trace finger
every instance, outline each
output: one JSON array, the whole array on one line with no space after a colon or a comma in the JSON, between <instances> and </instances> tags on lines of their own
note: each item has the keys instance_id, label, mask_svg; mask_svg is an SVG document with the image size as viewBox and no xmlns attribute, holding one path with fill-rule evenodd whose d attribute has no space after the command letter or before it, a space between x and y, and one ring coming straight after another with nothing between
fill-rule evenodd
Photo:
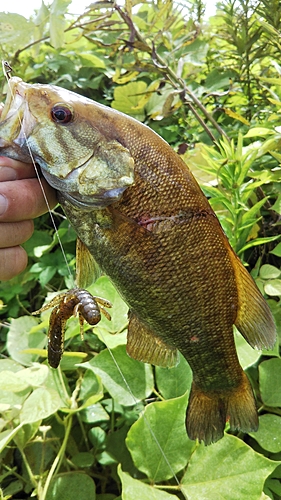
<instances>
[{"instance_id":1,"label":"finger","mask_svg":"<svg viewBox=\"0 0 281 500\"><path fill-rule=\"evenodd\" d=\"M33 178L14 181L9 181L0 183L0 213L2 214L0 217L0 222L6 222L28 220L39 216L46 212L48 208L38 181L38 179ZM56 192L42 179L42 183L50 208L52 208L57 204L56 196Z\"/></svg>"},{"instance_id":2,"label":"finger","mask_svg":"<svg viewBox=\"0 0 281 500\"><path fill-rule=\"evenodd\" d=\"M36 177L36 172L33 164L29 164L18 161L4 156L0 156L0 182L4 181L20 179L27 178Z\"/></svg>"},{"instance_id":3,"label":"finger","mask_svg":"<svg viewBox=\"0 0 281 500\"><path fill-rule=\"evenodd\" d=\"M25 220L27 221L8 223L9 222L0 223L0 232L1 236L0 241L0 248L14 247L23 243L29 239L32 235L34 227L33 220Z\"/></svg>"},{"instance_id":4,"label":"finger","mask_svg":"<svg viewBox=\"0 0 281 500\"><path fill-rule=\"evenodd\" d=\"M28 258L26 253L24 249L20 246L16 246L11 248L0 249L0 280L7 281L19 274L26 268L28 262Z\"/></svg>"}]
</instances>

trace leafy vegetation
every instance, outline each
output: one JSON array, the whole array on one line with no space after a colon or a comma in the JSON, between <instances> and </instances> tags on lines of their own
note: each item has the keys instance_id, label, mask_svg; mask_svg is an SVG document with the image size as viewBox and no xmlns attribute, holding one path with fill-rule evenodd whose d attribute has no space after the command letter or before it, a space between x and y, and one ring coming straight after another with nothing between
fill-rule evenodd
<instances>
[{"instance_id":1,"label":"leafy vegetation","mask_svg":"<svg viewBox=\"0 0 281 500\"><path fill-rule=\"evenodd\" d=\"M259 432L246 435L225 435L224 439L207 448L187 439L184 418L192 374L182 356L178 366L171 369L155 368L130 359L125 352L127 317L127 307L106 277L102 277L88 290L113 302L112 322L105 318L94 328L85 326L85 341L81 342L77 318L69 320L66 333L65 355L57 371L47 365L45 351L49 312L43 312L40 321L30 314L58 291L71 287L75 256L75 234L58 206L53 213L66 258L67 266L48 214L37 220L34 235L25 245L29 258L29 266L21 276L0 285L1 308L0 411L0 447L1 451L0 498L76 499L127 500L223 499L256 500L281 498L281 362L278 343L272 351L257 352L251 349L239 334L235 334L240 360L255 389L260 417ZM217 213L231 243L251 272L273 311L280 336L281 332L281 253L280 230L281 203L280 132L281 93L280 40L280 4L274 0L223 0L216 16L204 21L204 4L199 0L184 4L170 0L126 1L124 6L108 1L93 3L79 18L67 13L70 0L54 0L50 7L43 6L30 20L12 13L0 13L0 41L3 57L11 63L15 74L25 81L58 84L136 117L154 129L181 154L194 173ZM6 83L2 76L3 95Z\"/></svg>"}]
</instances>

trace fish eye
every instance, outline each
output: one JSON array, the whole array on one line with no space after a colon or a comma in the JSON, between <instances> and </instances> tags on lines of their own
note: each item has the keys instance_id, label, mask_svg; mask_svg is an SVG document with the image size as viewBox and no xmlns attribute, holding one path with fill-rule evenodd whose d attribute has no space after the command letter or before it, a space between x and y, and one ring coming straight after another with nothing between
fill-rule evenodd
<instances>
[{"instance_id":1,"label":"fish eye","mask_svg":"<svg viewBox=\"0 0 281 500\"><path fill-rule=\"evenodd\" d=\"M72 109L64 104L59 103L55 105L54 105L51 111L51 116L54 122L61 124L66 124L73 120L73 113Z\"/></svg>"}]
</instances>

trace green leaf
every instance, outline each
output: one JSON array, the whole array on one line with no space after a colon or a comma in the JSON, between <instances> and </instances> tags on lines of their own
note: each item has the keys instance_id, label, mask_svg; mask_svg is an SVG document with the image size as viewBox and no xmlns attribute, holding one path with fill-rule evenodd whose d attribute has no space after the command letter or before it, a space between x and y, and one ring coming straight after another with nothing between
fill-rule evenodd
<instances>
[{"instance_id":1,"label":"green leaf","mask_svg":"<svg viewBox=\"0 0 281 500\"><path fill-rule=\"evenodd\" d=\"M132 426L127 434L126 444L131 454L136 467L147 475L151 481L155 482L164 481L172 477L185 467L195 446L195 442L188 439L185 427L185 418L188 399L186 394L181 397L164 401L152 403L146 407L143 415Z\"/></svg>"},{"instance_id":2,"label":"green leaf","mask_svg":"<svg viewBox=\"0 0 281 500\"><path fill-rule=\"evenodd\" d=\"M93 466L95 461L95 458L93 454L89 452L81 452L74 455L71 460L76 466L78 468L87 468Z\"/></svg>"},{"instance_id":3,"label":"green leaf","mask_svg":"<svg viewBox=\"0 0 281 500\"><path fill-rule=\"evenodd\" d=\"M280 237L278 234L277 236L257 238L248 242L243 248L239 250L238 255L242 254L243 252L249 248L260 245L263 245L280 238Z\"/></svg>"},{"instance_id":4,"label":"green leaf","mask_svg":"<svg viewBox=\"0 0 281 500\"><path fill-rule=\"evenodd\" d=\"M128 474L122 471L120 464L118 467L118 474L121 480L122 484L122 499L125 500L176 500L178 497L165 492L148 485L138 480L134 479Z\"/></svg>"},{"instance_id":5,"label":"green leaf","mask_svg":"<svg viewBox=\"0 0 281 500\"><path fill-rule=\"evenodd\" d=\"M9 44L10 49L14 47L20 48L29 43L33 37L35 26L32 22L28 21L25 17L15 13L8 13L0 12L0 44Z\"/></svg>"},{"instance_id":6,"label":"green leaf","mask_svg":"<svg viewBox=\"0 0 281 500\"><path fill-rule=\"evenodd\" d=\"M263 279L268 279L277 278L281 275L281 271L276 267L269 264L264 264L260 269L260 277Z\"/></svg>"},{"instance_id":7,"label":"green leaf","mask_svg":"<svg viewBox=\"0 0 281 500\"><path fill-rule=\"evenodd\" d=\"M11 324L7 338L7 349L11 357L24 365L29 365L38 359L38 355L24 353L24 350L31 348L42 348L45 346L47 338L45 334L40 331L31 334L30 332L33 327L38 325L38 321L36 318L29 316L22 316L22 317L11 320Z\"/></svg>"},{"instance_id":8,"label":"green leaf","mask_svg":"<svg viewBox=\"0 0 281 500\"><path fill-rule=\"evenodd\" d=\"M239 360L240 363L243 369L245 369L252 365L256 363L259 358L261 354L261 351L252 348L240 333L236 333L234 336L235 343Z\"/></svg>"},{"instance_id":9,"label":"green leaf","mask_svg":"<svg viewBox=\"0 0 281 500\"><path fill-rule=\"evenodd\" d=\"M56 49L60 48L63 45L64 41L64 31L66 26L66 22L63 16L51 12L50 17L50 42L52 46Z\"/></svg>"},{"instance_id":10,"label":"green leaf","mask_svg":"<svg viewBox=\"0 0 281 500\"><path fill-rule=\"evenodd\" d=\"M116 109L136 118L141 121L143 121L145 117L144 108L139 109L138 104L146 90L147 84L141 80L137 82L131 82L125 85L119 86L114 89L114 99L111 104L112 108Z\"/></svg>"},{"instance_id":11,"label":"green leaf","mask_svg":"<svg viewBox=\"0 0 281 500\"><path fill-rule=\"evenodd\" d=\"M260 500L262 493L264 481L270 475L280 462L274 462L255 452L242 441L235 437L226 434L224 438L207 448L202 444L198 446L192 456L187 470L182 481L182 489L189 500L236 500Z\"/></svg>"},{"instance_id":12,"label":"green leaf","mask_svg":"<svg viewBox=\"0 0 281 500\"><path fill-rule=\"evenodd\" d=\"M110 351L106 349L97 355L94 359L78 366L90 369L99 375L104 385L113 398L120 404L126 406L130 406L143 399L149 396L153 389L154 385L152 370L151 366L132 359L127 355L125 347L123 345L115 348Z\"/></svg>"},{"instance_id":13,"label":"green leaf","mask_svg":"<svg viewBox=\"0 0 281 500\"><path fill-rule=\"evenodd\" d=\"M272 250L269 252L277 256L281 257L281 242L279 243L278 243L276 247Z\"/></svg>"},{"instance_id":14,"label":"green leaf","mask_svg":"<svg viewBox=\"0 0 281 500\"><path fill-rule=\"evenodd\" d=\"M97 403L87 407L80 412L80 417L83 422L92 424L100 422L105 422L109 420L110 418L107 412L106 412L101 404Z\"/></svg>"},{"instance_id":15,"label":"green leaf","mask_svg":"<svg viewBox=\"0 0 281 500\"><path fill-rule=\"evenodd\" d=\"M119 340L114 339L112 334L117 334L115 333L121 331L127 326L128 322L128 306L121 297L112 283L107 276L102 276L91 286L89 288L90 293L97 296L103 297L110 301L113 307L107 311L111 314L111 321L107 320L103 314L98 327L108 331L110 335L106 335L106 339L109 343L105 343L110 347L114 347ZM118 333L117 337L124 338L121 343L125 343L125 339L123 334ZM112 340L113 345L111 345L110 340L110 336ZM103 340L102 336L101 338L102 342Z\"/></svg>"},{"instance_id":16,"label":"green leaf","mask_svg":"<svg viewBox=\"0 0 281 500\"><path fill-rule=\"evenodd\" d=\"M275 407L281 406L281 358L272 358L272 359L262 362L259 366L260 389L261 395L262 400L265 405Z\"/></svg>"},{"instance_id":17,"label":"green leaf","mask_svg":"<svg viewBox=\"0 0 281 500\"><path fill-rule=\"evenodd\" d=\"M264 285L264 289L267 294L271 296L281 296L281 279L273 279Z\"/></svg>"},{"instance_id":18,"label":"green leaf","mask_svg":"<svg viewBox=\"0 0 281 500\"><path fill-rule=\"evenodd\" d=\"M30 424L26 424L21 427L18 432L14 438L14 441L19 449L24 449L25 445L34 437L38 430L40 425L41 425L41 420L37 421Z\"/></svg>"},{"instance_id":19,"label":"green leaf","mask_svg":"<svg viewBox=\"0 0 281 500\"><path fill-rule=\"evenodd\" d=\"M49 370L48 366L39 364L40 363L35 363L30 367L20 371L16 374L19 380L23 383L23 382L32 387L37 387L43 384L47 378L48 376Z\"/></svg>"},{"instance_id":20,"label":"green leaf","mask_svg":"<svg viewBox=\"0 0 281 500\"><path fill-rule=\"evenodd\" d=\"M155 372L157 387L159 391L165 399L175 398L181 396L190 390L192 379L192 371L184 357L180 353L180 361L178 365L172 368L164 368L157 366L155 368Z\"/></svg>"},{"instance_id":21,"label":"green leaf","mask_svg":"<svg viewBox=\"0 0 281 500\"><path fill-rule=\"evenodd\" d=\"M26 400L23 405L20 415L20 419L21 423L29 423L36 422L45 418L53 414L60 408L61 402L59 395L54 389L39 388L34 390L30 396Z\"/></svg>"},{"instance_id":22,"label":"green leaf","mask_svg":"<svg viewBox=\"0 0 281 500\"><path fill-rule=\"evenodd\" d=\"M89 66L91 68L97 67L100 68L106 68L104 61L95 55L93 54L89 54L83 53L81 56L81 61L83 62L83 66L85 67Z\"/></svg>"},{"instance_id":23,"label":"green leaf","mask_svg":"<svg viewBox=\"0 0 281 500\"><path fill-rule=\"evenodd\" d=\"M6 371L2 370L0 374L0 390L10 391L13 392L20 392L27 388L29 384L28 385L25 381L21 381L17 376L17 374L10 371Z\"/></svg>"},{"instance_id":24,"label":"green leaf","mask_svg":"<svg viewBox=\"0 0 281 500\"><path fill-rule=\"evenodd\" d=\"M265 414L259 417L259 427L258 431L253 433L249 433L259 444L262 448L272 453L277 453L281 451L281 417L273 414Z\"/></svg>"},{"instance_id":25,"label":"green leaf","mask_svg":"<svg viewBox=\"0 0 281 500\"><path fill-rule=\"evenodd\" d=\"M61 15L66 13L67 9L71 2L71 0L53 0L52 5L51 3L50 10L51 14L58 15L56 16Z\"/></svg>"},{"instance_id":26,"label":"green leaf","mask_svg":"<svg viewBox=\"0 0 281 500\"><path fill-rule=\"evenodd\" d=\"M281 195L279 195L276 201L272 207L271 206L271 210L273 210L277 212L279 214L281 214Z\"/></svg>"},{"instance_id":27,"label":"green leaf","mask_svg":"<svg viewBox=\"0 0 281 500\"><path fill-rule=\"evenodd\" d=\"M246 138L259 137L263 137L268 135L272 135L275 133L274 130L268 128L262 127L255 127L251 129L243 136Z\"/></svg>"},{"instance_id":28,"label":"green leaf","mask_svg":"<svg viewBox=\"0 0 281 500\"><path fill-rule=\"evenodd\" d=\"M241 227L238 229L242 230L243 226L248 227L247 224L252 223L250 224L254 224L256 220L256 216L260 211L260 210L267 200L267 198L263 198L263 199L256 203L243 214L241 221Z\"/></svg>"},{"instance_id":29,"label":"green leaf","mask_svg":"<svg viewBox=\"0 0 281 500\"><path fill-rule=\"evenodd\" d=\"M57 475L51 482L46 496L46 500L96 500L96 491L95 484L92 478L86 474L74 471L72 471Z\"/></svg>"},{"instance_id":30,"label":"green leaf","mask_svg":"<svg viewBox=\"0 0 281 500\"><path fill-rule=\"evenodd\" d=\"M4 449L15 436L21 428L23 425L23 423L20 423L18 426L11 430L6 430L0 433L0 452L1 454Z\"/></svg>"}]
</instances>

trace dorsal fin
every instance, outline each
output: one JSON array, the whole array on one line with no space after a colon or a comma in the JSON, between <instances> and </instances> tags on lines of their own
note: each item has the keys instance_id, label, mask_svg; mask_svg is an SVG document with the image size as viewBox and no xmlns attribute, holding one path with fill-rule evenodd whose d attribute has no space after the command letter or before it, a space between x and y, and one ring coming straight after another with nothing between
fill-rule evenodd
<instances>
[{"instance_id":1,"label":"dorsal fin","mask_svg":"<svg viewBox=\"0 0 281 500\"><path fill-rule=\"evenodd\" d=\"M276 329L273 317L269 307L266 302L251 276L245 268L239 258L231 251L231 256L235 273L238 293L238 310L235 325L250 345L255 348L260 349L264 348L269 349L273 347L276 341Z\"/></svg>"}]
</instances>

